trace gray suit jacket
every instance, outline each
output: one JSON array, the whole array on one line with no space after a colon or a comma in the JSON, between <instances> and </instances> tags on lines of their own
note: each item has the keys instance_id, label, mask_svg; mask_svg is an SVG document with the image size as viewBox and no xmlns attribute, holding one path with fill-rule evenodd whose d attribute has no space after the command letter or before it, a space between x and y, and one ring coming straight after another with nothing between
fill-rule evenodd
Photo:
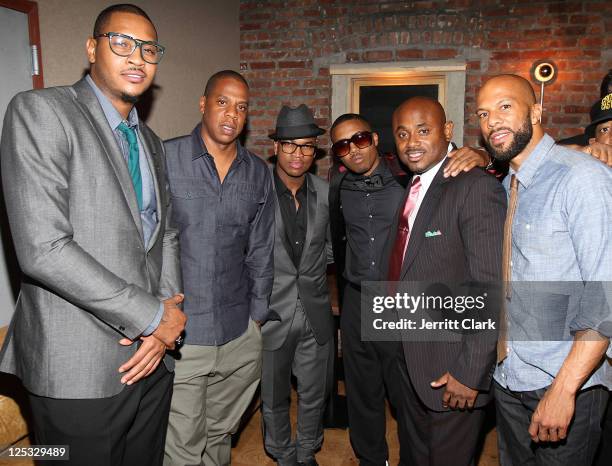
<instances>
[{"instance_id":1,"label":"gray suit jacket","mask_svg":"<svg viewBox=\"0 0 612 466\"><path fill-rule=\"evenodd\" d=\"M3 186L10 225L19 262L24 274L14 316L4 345L0 353L0 371L16 374L31 392L46 397L70 399L111 397L123 390L118 369L136 350L136 345L122 346L118 342L123 336L134 340L149 326L159 309L160 300L180 290L177 232L165 223L170 219L163 147L159 138L141 122L140 129L154 183L158 209L158 224L148 246L144 245L141 222L135 194L125 161L94 93L84 79L72 86L43 89L17 94L7 109L0 148Z\"/></svg>"},{"instance_id":2,"label":"gray suit jacket","mask_svg":"<svg viewBox=\"0 0 612 466\"><path fill-rule=\"evenodd\" d=\"M274 195L275 210L274 280L269 309L279 315L280 320L268 320L262 328L264 350L272 351L280 348L286 340L295 313L298 294L302 303L309 324L318 343L323 345L333 334L333 320L329 298L326 274L327 263L333 261L329 221L328 194L328 183L313 174L307 174L307 227L306 238L298 270L296 268L289 254L289 246L277 195Z\"/></svg>"}]
</instances>

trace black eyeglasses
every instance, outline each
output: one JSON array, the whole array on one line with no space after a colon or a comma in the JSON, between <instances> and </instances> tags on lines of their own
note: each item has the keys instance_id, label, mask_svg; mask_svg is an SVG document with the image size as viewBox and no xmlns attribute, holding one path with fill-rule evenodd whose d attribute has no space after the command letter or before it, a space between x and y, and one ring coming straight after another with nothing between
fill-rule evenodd
<instances>
[{"instance_id":1,"label":"black eyeglasses","mask_svg":"<svg viewBox=\"0 0 612 466\"><path fill-rule=\"evenodd\" d=\"M368 131L363 131L355 133L350 139L342 139L335 142L331 147L332 153L338 157L344 157L350 153L350 144L353 143L357 148L362 149L366 148L372 145L373 141L372 133Z\"/></svg>"},{"instance_id":2,"label":"black eyeglasses","mask_svg":"<svg viewBox=\"0 0 612 466\"><path fill-rule=\"evenodd\" d=\"M302 155L306 157L310 157L314 155L316 151L316 146L311 144L297 144L292 142L286 141L281 141L280 143L282 151L287 154L291 154L295 153L298 148L299 148Z\"/></svg>"},{"instance_id":3,"label":"black eyeglasses","mask_svg":"<svg viewBox=\"0 0 612 466\"><path fill-rule=\"evenodd\" d=\"M117 55L124 57L131 56L134 51L138 48L140 48L141 56L144 61L150 64L158 64L161 60L164 54L165 48L154 41L143 41L120 33L108 32L109 33L100 34L94 37L96 38L103 37L108 37L111 51Z\"/></svg>"}]
</instances>

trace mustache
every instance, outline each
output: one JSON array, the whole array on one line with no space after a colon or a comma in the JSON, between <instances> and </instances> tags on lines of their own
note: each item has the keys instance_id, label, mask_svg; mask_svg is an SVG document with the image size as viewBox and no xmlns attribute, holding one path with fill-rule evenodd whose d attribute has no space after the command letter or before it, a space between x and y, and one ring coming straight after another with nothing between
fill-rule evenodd
<instances>
[{"instance_id":1,"label":"mustache","mask_svg":"<svg viewBox=\"0 0 612 466\"><path fill-rule=\"evenodd\" d=\"M493 133L504 130L504 131L508 131L514 134L516 132L510 128L506 127L498 127L500 128L496 128L490 131L487 137L490 137Z\"/></svg>"}]
</instances>

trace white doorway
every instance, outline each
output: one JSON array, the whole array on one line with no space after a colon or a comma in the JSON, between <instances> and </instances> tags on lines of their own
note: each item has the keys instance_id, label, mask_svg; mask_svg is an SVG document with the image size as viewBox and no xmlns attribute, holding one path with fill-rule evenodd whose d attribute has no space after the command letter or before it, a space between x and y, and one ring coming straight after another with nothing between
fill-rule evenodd
<instances>
[{"instance_id":1,"label":"white doorway","mask_svg":"<svg viewBox=\"0 0 612 466\"><path fill-rule=\"evenodd\" d=\"M0 135L3 127L3 120L7 105L16 93L38 87L43 87L40 54L40 45L37 6L36 2L24 1L0 0ZM9 230L3 198L0 195L0 327L8 324L13 314L14 302L20 276L20 272L16 259Z\"/></svg>"}]
</instances>

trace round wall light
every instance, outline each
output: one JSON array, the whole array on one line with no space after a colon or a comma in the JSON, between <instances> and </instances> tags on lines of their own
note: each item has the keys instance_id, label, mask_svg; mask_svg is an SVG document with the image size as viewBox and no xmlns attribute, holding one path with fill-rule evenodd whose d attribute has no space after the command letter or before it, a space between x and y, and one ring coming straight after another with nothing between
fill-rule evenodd
<instances>
[{"instance_id":1,"label":"round wall light","mask_svg":"<svg viewBox=\"0 0 612 466\"><path fill-rule=\"evenodd\" d=\"M539 60L534 62L531 68L531 77L541 85L540 98L540 105L543 111L544 90L544 86L552 84L557 79L557 66L552 60Z\"/></svg>"}]
</instances>

